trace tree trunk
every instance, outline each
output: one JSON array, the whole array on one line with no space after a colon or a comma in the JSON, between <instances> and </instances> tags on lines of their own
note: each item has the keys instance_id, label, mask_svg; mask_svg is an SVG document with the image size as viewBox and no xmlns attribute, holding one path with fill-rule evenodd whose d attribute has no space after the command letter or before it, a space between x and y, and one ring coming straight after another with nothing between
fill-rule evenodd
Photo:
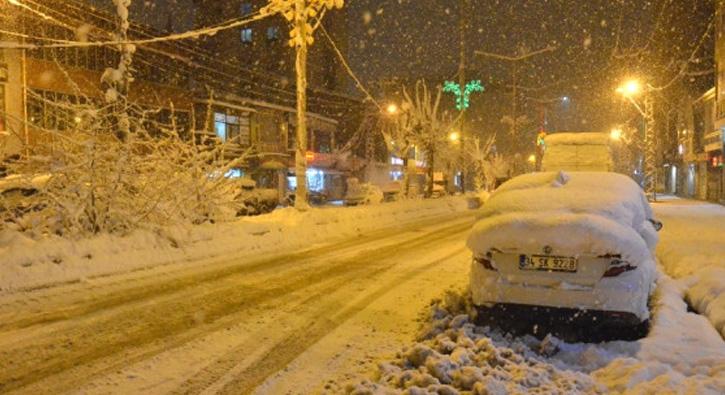
<instances>
[{"instance_id":1,"label":"tree trunk","mask_svg":"<svg viewBox=\"0 0 725 395\"><path fill-rule=\"evenodd\" d=\"M426 197L428 198L432 197L433 193L434 179L434 162L435 150L432 146L428 149L427 158L428 164L427 172L427 176Z\"/></svg>"},{"instance_id":2,"label":"tree trunk","mask_svg":"<svg viewBox=\"0 0 725 395\"><path fill-rule=\"evenodd\" d=\"M295 199L295 208L302 211L309 209L307 183L306 175L307 169L307 161L306 156L307 150L306 99L307 77L307 43L303 37L296 49L296 69L297 109L296 149L295 162L296 179L297 185ZM304 34L306 27L307 17L304 0L296 0L296 26L300 34Z\"/></svg>"}]
</instances>

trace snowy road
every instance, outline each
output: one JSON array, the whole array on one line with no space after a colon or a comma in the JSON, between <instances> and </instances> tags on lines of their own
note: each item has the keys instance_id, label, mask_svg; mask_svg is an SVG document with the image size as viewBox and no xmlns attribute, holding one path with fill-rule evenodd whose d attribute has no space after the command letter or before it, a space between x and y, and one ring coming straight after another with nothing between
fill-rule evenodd
<instances>
[{"instance_id":1,"label":"snowy road","mask_svg":"<svg viewBox=\"0 0 725 395\"><path fill-rule=\"evenodd\" d=\"M449 286L466 282L469 257L463 243L474 217L466 212L369 234L361 237L292 254L256 259L226 259L194 266L168 266L1 297L0 306L0 392L21 393L231 393L284 393L288 391L303 393L322 389L326 380L369 370L372 357L396 350L411 340L417 327L416 316Z\"/></svg>"}]
</instances>

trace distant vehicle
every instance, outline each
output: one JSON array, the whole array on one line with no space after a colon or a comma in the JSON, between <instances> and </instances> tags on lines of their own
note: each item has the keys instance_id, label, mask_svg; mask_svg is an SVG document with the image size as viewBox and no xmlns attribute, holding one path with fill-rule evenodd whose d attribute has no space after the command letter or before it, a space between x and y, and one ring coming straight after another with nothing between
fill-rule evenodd
<instances>
[{"instance_id":1,"label":"distant vehicle","mask_svg":"<svg viewBox=\"0 0 725 395\"><path fill-rule=\"evenodd\" d=\"M445 196L447 193L446 186L447 188L447 182L445 177L442 172L435 172L433 175L433 185L431 198L439 198Z\"/></svg>"},{"instance_id":2,"label":"distant vehicle","mask_svg":"<svg viewBox=\"0 0 725 395\"><path fill-rule=\"evenodd\" d=\"M271 212L279 205L279 200L278 191L274 189L258 188L254 180L247 178L240 179L240 187L236 194L235 201L242 203L242 207L237 212L237 216L247 216L258 215Z\"/></svg>"},{"instance_id":3,"label":"distant vehicle","mask_svg":"<svg viewBox=\"0 0 725 395\"><path fill-rule=\"evenodd\" d=\"M323 191L316 191L308 190L308 203L315 205L324 205L329 201L327 194ZM285 203L289 206L294 206L296 199L296 195L295 191L289 191L285 199Z\"/></svg>"},{"instance_id":4,"label":"distant vehicle","mask_svg":"<svg viewBox=\"0 0 725 395\"><path fill-rule=\"evenodd\" d=\"M542 162L542 171L611 171L615 169L610 144L610 136L606 133L554 133L545 137L546 148Z\"/></svg>"},{"instance_id":5,"label":"distant vehicle","mask_svg":"<svg viewBox=\"0 0 725 395\"><path fill-rule=\"evenodd\" d=\"M384 192L377 186L370 184L361 184L357 178L352 177L347 179L347 191L343 203L347 206L353 206L367 204L378 204L384 201L385 197Z\"/></svg>"},{"instance_id":6,"label":"distant vehicle","mask_svg":"<svg viewBox=\"0 0 725 395\"><path fill-rule=\"evenodd\" d=\"M634 181L620 174L600 172L546 172L522 175L503 184L483 206L481 220L474 226L467 245L472 251L471 289L474 303L484 317L501 317L511 320L511 314L522 314L514 318L532 326L558 318L568 325L601 326L608 328L635 328L631 333L646 333L649 318L648 299L654 288L655 276L654 250L658 240L657 232L663 225L654 220L652 210L640 188Z\"/></svg>"},{"instance_id":7,"label":"distant vehicle","mask_svg":"<svg viewBox=\"0 0 725 395\"><path fill-rule=\"evenodd\" d=\"M21 216L27 212L40 208L33 206L37 203L33 203L32 197L38 194L47 184L50 178L50 174L32 175L34 176L13 174L15 175L9 175L0 179L0 212L9 211L14 211L17 216Z\"/></svg>"},{"instance_id":8,"label":"distant vehicle","mask_svg":"<svg viewBox=\"0 0 725 395\"><path fill-rule=\"evenodd\" d=\"M383 194L383 201L388 202L394 201L398 200L401 195L402 191L402 185L401 181L391 181L382 185L378 185Z\"/></svg>"}]
</instances>

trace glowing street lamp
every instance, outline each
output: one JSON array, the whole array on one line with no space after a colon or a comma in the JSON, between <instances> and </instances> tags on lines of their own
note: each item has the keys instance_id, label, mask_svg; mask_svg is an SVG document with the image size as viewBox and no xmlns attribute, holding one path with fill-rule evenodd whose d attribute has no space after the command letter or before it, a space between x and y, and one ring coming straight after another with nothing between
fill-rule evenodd
<instances>
[{"instance_id":1,"label":"glowing street lamp","mask_svg":"<svg viewBox=\"0 0 725 395\"><path fill-rule=\"evenodd\" d=\"M634 106L642 116L644 120L644 158L643 162L644 168L643 175L644 189L647 194L652 196L653 201L657 200L656 194L657 172L658 168L656 150L656 134L654 112L653 95L650 93L655 89L650 85L643 86L638 80L633 79L626 82L615 90L620 94ZM634 96L643 96L643 106L638 103ZM614 134L609 135L614 138ZM620 133L619 138L623 138Z\"/></svg>"},{"instance_id":2,"label":"glowing street lamp","mask_svg":"<svg viewBox=\"0 0 725 395\"><path fill-rule=\"evenodd\" d=\"M629 80L615 90L626 97L632 97L638 95L642 92L642 88L640 82L637 80Z\"/></svg>"},{"instance_id":3,"label":"glowing street lamp","mask_svg":"<svg viewBox=\"0 0 725 395\"><path fill-rule=\"evenodd\" d=\"M528 162L532 164L535 164L537 160L537 158L535 154L531 154L528 158Z\"/></svg>"},{"instance_id":4,"label":"glowing street lamp","mask_svg":"<svg viewBox=\"0 0 725 395\"><path fill-rule=\"evenodd\" d=\"M386 112L391 115L394 115L398 113L399 109L397 105L393 103L392 103L388 105L386 109Z\"/></svg>"},{"instance_id":5,"label":"glowing street lamp","mask_svg":"<svg viewBox=\"0 0 725 395\"><path fill-rule=\"evenodd\" d=\"M451 132L448 137L449 140L454 143L459 141L461 136L459 132L453 131L455 132Z\"/></svg>"},{"instance_id":6,"label":"glowing street lamp","mask_svg":"<svg viewBox=\"0 0 725 395\"><path fill-rule=\"evenodd\" d=\"M623 131L617 127L610 132L610 138L615 141L619 141L621 140L623 136Z\"/></svg>"}]
</instances>

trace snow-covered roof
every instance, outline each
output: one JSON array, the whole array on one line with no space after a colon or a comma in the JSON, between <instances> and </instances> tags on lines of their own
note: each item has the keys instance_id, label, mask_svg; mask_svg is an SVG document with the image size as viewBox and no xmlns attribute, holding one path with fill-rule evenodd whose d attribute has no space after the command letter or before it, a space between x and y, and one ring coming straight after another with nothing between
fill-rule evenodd
<instances>
[{"instance_id":1,"label":"snow-covered roof","mask_svg":"<svg viewBox=\"0 0 725 395\"><path fill-rule=\"evenodd\" d=\"M608 145L610 142L610 138L608 134L604 133L588 133L557 133L546 136L545 141L547 145Z\"/></svg>"},{"instance_id":2,"label":"snow-covered roof","mask_svg":"<svg viewBox=\"0 0 725 395\"><path fill-rule=\"evenodd\" d=\"M573 254L588 253L596 254L619 253L635 260L647 259L650 250L656 245L657 236L648 220L653 217L651 208L640 188L633 180L621 174L602 172L547 172L522 175L503 184L487 201L482 211L482 218L475 226L468 243L471 249L478 252L484 252L491 248L540 248L544 245L556 246L560 252Z\"/></svg>"}]
</instances>

